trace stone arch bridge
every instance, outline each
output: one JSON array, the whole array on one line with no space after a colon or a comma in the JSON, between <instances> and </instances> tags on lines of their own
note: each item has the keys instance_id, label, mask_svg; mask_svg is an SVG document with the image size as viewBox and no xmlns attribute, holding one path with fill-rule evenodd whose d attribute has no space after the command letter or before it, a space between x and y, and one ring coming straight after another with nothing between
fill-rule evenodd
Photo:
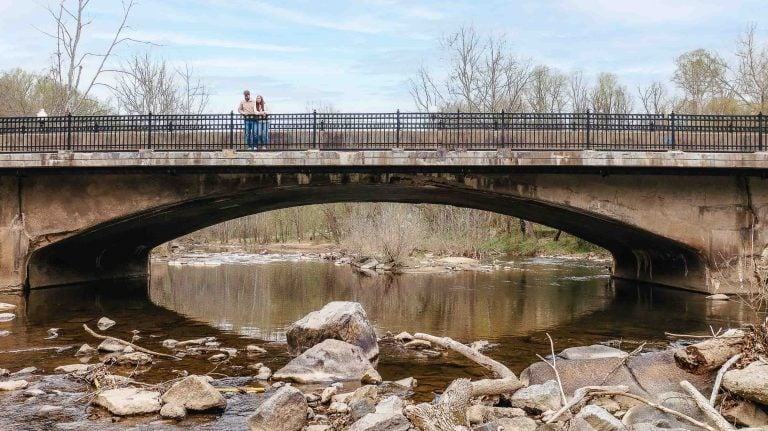
<instances>
[{"instance_id":1,"label":"stone arch bridge","mask_svg":"<svg viewBox=\"0 0 768 431\"><path fill-rule=\"evenodd\" d=\"M520 150L498 148L494 150L379 150L335 151L297 150L249 152L224 149L209 151L168 151L80 152L0 153L0 289L32 288L126 277L147 277L149 251L157 245L212 224L258 212L301 205L336 202L393 202L445 204L481 209L511 215L564 230L609 250L614 256L613 275L620 278L660 284L701 292L732 292L738 290L746 265L768 245L768 184L765 179L768 153L713 153L668 151Z\"/></svg>"}]
</instances>

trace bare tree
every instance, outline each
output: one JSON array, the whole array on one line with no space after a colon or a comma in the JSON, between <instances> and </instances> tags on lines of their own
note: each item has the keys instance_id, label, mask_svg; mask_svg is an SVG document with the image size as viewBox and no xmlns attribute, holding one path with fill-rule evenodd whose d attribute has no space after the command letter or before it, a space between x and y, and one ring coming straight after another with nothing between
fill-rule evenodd
<instances>
[{"instance_id":1,"label":"bare tree","mask_svg":"<svg viewBox=\"0 0 768 431\"><path fill-rule=\"evenodd\" d=\"M658 81L655 81L645 87L638 86L638 94L646 114L664 114L669 110L671 103L668 96L666 88L662 82Z\"/></svg>"},{"instance_id":2,"label":"bare tree","mask_svg":"<svg viewBox=\"0 0 768 431\"><path fill-rule=\"evenodd\" d=\"M738 42L738 47L736 53L738 63L735 69L735 78L731 81L726 81L722 83L729 88L736 96L754 112L767 112L768 104L768 44L759 46L755 39L756 25L750 24Z\"/></svg>"},{"instance_id":3,"label":"bare tree","mask_svg":"<svg viewBox=\"0 0 768 431\"><path fill-rule=\"evenodd\" d=\"M70 0L61 0L57 8L48 8L56 28L54 33L42 31L56 41L56 50L53 55L53 61L50 72L52 77L64 90L60 100L52 101L55 105L50 108L51 113L58 114L66 112L83 113L83 107L87 105L94 87L99 84L101 75L107 71L106 64L118 46L133 39L123 36L123 32L127 29L127 21L131 11L135 4L134 0L126 0L123 4L123 10L120 21L108 46L100 52L83 51L82 44L85 36L84 31L93 22L85 15L91 0L77 0L73 6L69 6ZM85 65L91 58L96 60L94 71L88 76L83 75Z\"/></svg>"},{"instance_id":4,"label":"bare tree","mask_svg":"<svg viewBox=\"0 0 768 431\"><path fill-rule=\"evenodd\" d=\"M527 106L532 112L539 113L562 112L567 103L567 79L564 75L557 71L553 70L546 66L538 66L533 69L531 81L527 93Z\"/></svg>"},{"instance_id":5,"label":"bare tree","mask_svg":"<svg viewBox=\"0 0 768 431\"><path fill-rule=\"evenodd\" d=\"M631 96L627 91L625 87L620 85L616 76L608 73L601 73L598 77L597 82L590 94L590 104L592 109L595 113L616 114L622 114L631 113L633 104Z\"/></svg>"},{"instance_id":6,"label":"bare tree","mask_svg":"<svg viewBox=\"0 0 768 431\"><path fill-rule=\"evenodd\" d=\"M708 99L722 93L722 84L725 80L725 63L714 54L704 49L698 49L683 54L675 60L676 68L672 81L684 92L685 102L689 106L686 110L695 114L700 114L704 112Z\"/></svg>"},{"instance_id":7,"label":"bare tree","mask_svg":"<svg viewBox=\"0 0 768 431\"><path fill-rule=\"evenodd\" d=\"M579 71L571 74L568 80L567 94L572 112L582 113L587 111L590 107L589 94L590 93L589 86L584 76L583 72Z\"/></svg>"},{"instance_id":8,"label":"bare tree","mask_svg":"<svg viewBox=\"0 0 768 431\"><path fill-rule=\"evenodd\" d=\"M210 93L207 86L196 75L194 70L189 64L185 64L182 68L177 68L176 73L180 82L178 91L180 100L179 114L198 115L204 113L209 103Z\"/></svg>"}]
</instances>

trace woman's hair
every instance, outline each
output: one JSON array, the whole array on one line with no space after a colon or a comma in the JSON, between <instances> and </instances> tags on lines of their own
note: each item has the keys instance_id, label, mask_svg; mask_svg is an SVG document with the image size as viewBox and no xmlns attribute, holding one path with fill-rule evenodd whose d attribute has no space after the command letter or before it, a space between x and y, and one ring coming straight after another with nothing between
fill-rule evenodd
<instances>
[{"instance_id":1,"label":"woman's hair","mask_svg":"<svg viewBox=\"0 0 768 431\"><path fill-rule=\"evenodd\" d=\"M257 95L255 99L255 109L258 111L264 111L265 109L265 103L263 98L261 95Z\"/></svg>"}]
</instances>

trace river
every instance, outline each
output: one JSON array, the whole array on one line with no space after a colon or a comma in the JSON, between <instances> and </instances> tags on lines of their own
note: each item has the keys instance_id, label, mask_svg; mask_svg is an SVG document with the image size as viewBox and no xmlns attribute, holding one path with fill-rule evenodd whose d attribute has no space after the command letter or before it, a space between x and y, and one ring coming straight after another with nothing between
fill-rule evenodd
<instances>
[{"instance_id":1,"label":"river","mask_svg":"<svg viewBox=\"0 0 768 431\"><path fill-rule=\"evenodd\" d=\"M153 261L150 283L126 283L34 290L25 295L0 295L0 301L16 304L17 319L0 324L0 330L10 334L0 337L0 367L13 371L32 365L49 374L58 365L75 363L74 353L82 343L99 344L81 329L84 322L94 326L96 319L106 315L118 323L106 333L128 339L138 330L138 345L163 352L162 340L170 337L178 340L215 335L224 347L244 348L248 344L261 344L269 354L253 357L242 354L230 362L216 367L207 360L207 355L189 356L176 363L161 361L141 374L142 381L159 382L173 377L172 370L184 369L192 373L213 372L228 376L249 376L248 364L259 361L276 370L290 359L284 345L287 325L335 299L361 302L380 336L401 331L424 332L470 342L482 339L498 344L486 353L518 372L550 351L547 332L554 338L557 349L606 341L629 351L643 342L661 348L669 343L663 332L702 333L737 325L753 317L749 309L738 301L712 302L699 294L610 280L605 263L541 258L519 259L502 264L508 269L368 277L357 274L349 267L326 262L273 256L241 262L225 261L204 266L176 265ZM394 343L383 342L377 370L386 381L412 376L419 380L416 399L429 399L456 377L484 377L484 372L453 353L438 355L403 349ZM48 330L59 327L54 338Z\"/></svg>"}]
</instances>

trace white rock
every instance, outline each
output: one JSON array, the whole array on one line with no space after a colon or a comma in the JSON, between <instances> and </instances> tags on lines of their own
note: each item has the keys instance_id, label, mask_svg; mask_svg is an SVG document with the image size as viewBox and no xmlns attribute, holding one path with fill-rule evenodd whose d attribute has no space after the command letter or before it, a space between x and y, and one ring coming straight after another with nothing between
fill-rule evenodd
<instances>
[{"instance_id":1,"label":"white rock","mask_svg":"<svg viewBox=\"0 0 768 431\"><path fill-rule=\"evenodd\" d=\"M336 413L345 413L349 412L349 408L347 404L342 402L332 402L330 406L329 407L329 412Z\"/></svg>"},{"instance_id":2,"label":"white rock","mask_svg":"<svg viewBox=\"0 0 768 431\"><path fill-rule=\"evenodd\" d=\"M225 360L228 359L228 355L227 355L223 353L218 353L220 354L215 354L209 357L208 360L212 362L220 362Z\"/></svg>"},{"instance_id":3,"label":"white rock","mask_svg":"<svg viewBox=\"0 0 768 431\"><path fill-rule=\"evenodd\" d=\"M263 354L267 353L267 350L259 346L255 345L248 345L246 348L247 353L254 354Z\"/></svg>"},{"instance_id":4,"label":"white rock","mask_svg":"<svg viewBox=\"0 0 768 431\"><path fill-rule=\"evenodd\" d=\"M39 370L35 367L31 366L30 367L26 367L20 370L10 374L13 376L16 376L30 374L37 372Z\"/></svg>"},{"instance_id":5,"label":"white rock","mask_svg":"<svg viewBox=\"0 0 768 431\"><path fill-rule=\"evenodd\" d=\"M92 356L97 355L98 351L88 344L83 344L76 353L76 356Z\"/></svg>"},{"instance_id":6,"label":"white rock","mask_svg":"<svg viewBox=\"0 0 768 431\"><path fill-rule=\"evenodd\" d=\"M0 313L0 322L7 322L12 320L16 318L16 315L13 313Z\"/></svg>"},{"instance_id":7,"label":"white rock","mask_svg":"<svg viewBox=\"0 0 768 431\"><path fill-rule=\"evenodd\" d=\"M5 337L11 335L11 332L7 330L0 330L0 337Z\"/></svg>"},{"instance_id":8,"label":"white rock","mask_svg":"<svg viewBox=\"0 0 768 431\"><path fill-rule=\"evenodd\" d=\"M110 328L116 324L116 322L106 317L101 317L97 323L97 327L102 331L104 331Z\"/></svg>"},{"instance_id":9,"label":"white rock","mask_svg":"<svg viewBox=\"0 0 768 431\"><path fill-rule=\"evenodd\" d=\"M215 388L205 379L201 376L191 375L178 382L174 383L162 397L161 400L165 403L177 404L182 406L191 411L204 411L214 409L224 409L228 403L219 391Z\"/></svg>"},{"instance_id":10,"label":"white rock","mask_svg":"<svg viewBox=\"0 0 768 431\"><path fill-rule=\"evenodd\" d=\"M333 396L337 394L338 390L337 387L333 386L329 386L323 390L321 394L321 398L320 402L323 404L328 404Z\"/></svg>"},{"instance_id":11,"label":"white rock","mask_svg":"<svg viewBox=\"0 0 768 431\"><path fill-rule=\"evenodd\" d=\"M124 353L134 353L135 351L135 349L131 346L127 346L121 351Z\"/></svg>"},{"instance_id":12,"label":"white rock","mask_svg":"<svg viewBox=\"0 0 768 431\"><path fill-rule=\"evenodd\" d=\"M187 412L185 407L181 405L173 403L167 403L160 409L160 413L161 417L168 419L172 419L179 420L185 417Z\"/></svg>"},{"instance_id":13,"label":"white rock","mask_svg":"<svg viewBox=\"0 0 768 431\"><path fill-rule=\"evenodd\" d=\"M157 412L161 409L160 398L160 394L157 392L129 387L125 388L113 389L102 392L95 399L93 403L105 408L115 415L121 416L153 413Z\"/></svg>"},{"instance_id":14,"label":"white rock","mask_svg":"<svg viewBox=\"0 0 768 431\"><path fill-rule=\"evenodd\" d=\"M91 366L87 364L73 364L69 365L58 366L53 370L56 372L65 373L86 372Z\"/></svg>"},{"instance_id":15,"label":"white rock","mask_svg":"<svg viewBox=\"0 0 768 431\"><path fill-rule=\"evenodd\" d=\"M247 423L250 431L300 431L305 425L307 418L307 404L304 395L297 389L290 386L284 386L276 391L271 397L258 406L253 415L248 418Z\"/></svg>"},{"instance_id":16,"label":"white rock","mask_svg":"<svg viewBox=\"0 0 768 431\"><path fill-rule=\"evenodd\" d=\"M13 380L9 381L0 382L0 391L13 391L23 389L28 386L28 382L25 380Z\"/></svg>"},{"instance_id":17,"label":"white rock","mask_svg":"<svg viewBox=\"0 0 768 431\"><path fill-rule=\"evenodd\" d=\"M265 366L263 366L258 370L258 374L255 376L257 380L268 380L271 378L272 374L271 369Z\"/></svg>"},{"instance_id":18,"label":"white rock","mask_svg":"<svg viewBox=\"0 0 768 431\"><path fill-rule=\"evenodd\" d=\"M171 339L167 339L162 342L162 345L167 348L172 349L176 347L179 342L177 340Z\"/></svg>"},{"instance_id":19,"label":"white rock","mask_svg":"<svg viewBox=\"0 0 768 431\"><path fill-rule=\"evenodd\" d=\"M97 348L99 351L110 352L122 352L126 345L122 343L109 339L105 339L99 344Z\"/></svg>"},{"instance_id":20,"label":"white rock","mask_svg":"<svg viewBox=\"0 0 768 431\"><path fill-rule=\"evenodd\" d=\"M706 297L706 299L716 301L726 301L731 300L729 296L725 294L714 294Z\"/></svg>"},{"instance_id":21,"label":"white rock","mask_svg":"<svg viewBox=\"0 0 768 431\"><path fill-rule=\"evenodd\" d=\"M415 388L417 385L417 381L415 378L411 377L407 377L407 378L402 379L392 382L394 383L407 388Z\"/></svg>"},{"instance_id":22,"label":"white rock","mask_svg":"<svg viewBox=\"0 0 768 431\"><path fill-rule=\"evenodd\" d=\"M12 304L0 302L0 312L5 312L10 311L16 309L16 306Z\"/></svg>"}]
</instances>

